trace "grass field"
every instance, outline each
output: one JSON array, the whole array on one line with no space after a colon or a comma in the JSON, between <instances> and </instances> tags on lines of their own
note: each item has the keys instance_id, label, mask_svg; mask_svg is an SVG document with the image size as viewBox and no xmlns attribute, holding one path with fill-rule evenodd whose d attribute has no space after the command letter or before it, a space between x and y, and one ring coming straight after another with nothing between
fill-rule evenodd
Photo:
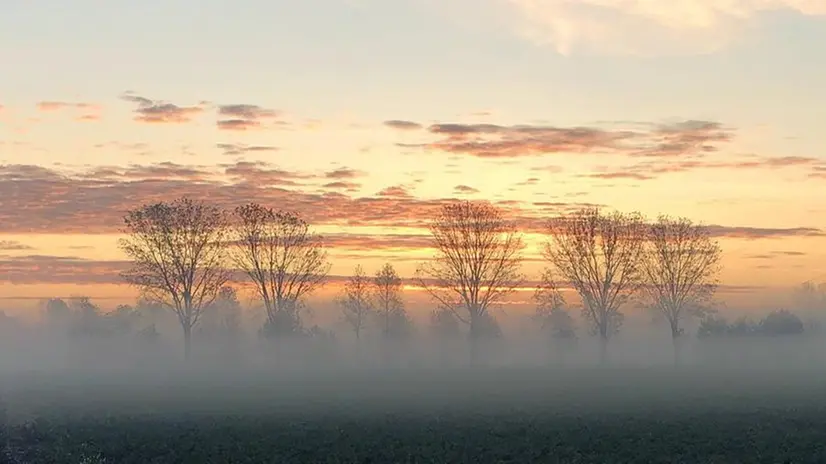
<instances>
[{"instance_id":1,"label":"grass field","mask_svg":"<svg viewBox=\"0 0 826 464\"><path fill-rule=\"evenodd\" d=\"M826 375L813 371L786 370L636 369L499 369L337 370L269 373L237 372L138 373L68 372L20 373L3 383L8 412L4 456L10 463L141 463L458 462L675 463L824 462L826 455Z\"/></svg>"}]
</instances>

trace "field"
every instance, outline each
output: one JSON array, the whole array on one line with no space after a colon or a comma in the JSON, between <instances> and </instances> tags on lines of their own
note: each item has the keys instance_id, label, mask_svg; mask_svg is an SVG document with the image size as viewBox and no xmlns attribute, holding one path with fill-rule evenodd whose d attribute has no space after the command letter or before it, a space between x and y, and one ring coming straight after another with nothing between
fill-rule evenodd
<instances>
[{"instance_id":1,"label":"field","mask_svg":"<svg viewBox=\"0 0 826 464\"><path fill-rule=\"evenodd\" d=\"M817 371L787 370L685 368L529 369L525 368L453 369L320 369L309 371L254 372L249 370L129 371L19 372L2 382L7 410L4 458L11 463L127 463L458 462L675 463L822 462L826 457L826 375Z\"/></svg>"}]
</instances>

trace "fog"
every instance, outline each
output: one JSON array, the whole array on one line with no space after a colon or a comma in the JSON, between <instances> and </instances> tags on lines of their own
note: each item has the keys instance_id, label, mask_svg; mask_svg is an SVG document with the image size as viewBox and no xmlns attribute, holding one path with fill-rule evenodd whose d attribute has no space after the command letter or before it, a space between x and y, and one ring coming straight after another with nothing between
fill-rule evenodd
<instances>
[{"instance_id":1,"label":"fog","mask_svg":"<svg viewBox=\"0 0 826 464\"><path fill-rule=\"evenodd\" d=\"M530 413L542 410L575 415L598 412L652 413L689 412L707 408L765 407L813 404L820 400L826 381L826 338L813 323L800 333L775 335L763 333L698 337L696 322L679 341L679 360L667 326L642 317L631 319L608 341L608 359L601 362L599 339L580 329L575 339L552 338L529 317L499 315L502 336L478 340L474 357L466 330L446 336L419 322L408 337L386 340L370 330L357 340L340 325L333 331L316 327L311 335L261 338L251 310L245 310L243 320L234 331L194 331L191 358L184 359L180 326L170 313L154 314L155 336L147 336L148 319L136 318L131 326L104 333L78 330L78 324L90 324L89 316L26 324L6 317L0 325L0 389L6 420L17 424L45 414L71 415L154 414L174 417L191 414L289 414L368 413L444 414L453 410L481 414L506 410ZM115 313L93 316L111 324Z\"/></svg>"}]
</instances>

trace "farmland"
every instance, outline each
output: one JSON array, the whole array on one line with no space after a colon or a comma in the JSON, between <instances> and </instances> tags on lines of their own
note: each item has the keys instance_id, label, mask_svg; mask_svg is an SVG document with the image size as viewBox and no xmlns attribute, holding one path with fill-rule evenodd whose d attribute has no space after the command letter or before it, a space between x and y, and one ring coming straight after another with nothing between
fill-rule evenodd
<instances>
[{"instance_id":1,"label":"farmland","mask_svg":"<svg viewBox=\"0 0 826 464\"><path fill-rule=\"evenodd\" d=\"M627 368L480 368L426 369L331 368L272 372L245 370L166 370L118 372L89 370L22 372L4 381L4 399L7 409L4 455L8 462L43 463L101 462L128 463L450 462L820 462L826 450L822 437L826 434L826 375L801 369Z\"/></svg>"}]
</instances>

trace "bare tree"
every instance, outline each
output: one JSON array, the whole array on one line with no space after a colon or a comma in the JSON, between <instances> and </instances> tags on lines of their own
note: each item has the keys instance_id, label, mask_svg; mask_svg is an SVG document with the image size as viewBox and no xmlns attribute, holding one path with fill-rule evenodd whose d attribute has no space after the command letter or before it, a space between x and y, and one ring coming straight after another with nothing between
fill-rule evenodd
<instances>
[{"instance_id":1,"label":"bare tree","mask_svg":"<svg viewBox=\"0 0 826 464\"><path fill-rule=\"evenodd\" d=\"M236 264L251 280L258 294L262 298L267 317L264 333L286 335L301 331L300 311L303 306L303 299L323 285L330 267L320 236L311 232L309 224L294 212L278 211L253 203L236 208L235 215L237 222L234 233L233 259Z\"/></svg>"},{"instance_id":2,"label":"bare tree","mask_svg":"<svg viewBox=\"0 0 826 464\"><path fill-rule=\"evenodd\" d=\"M550 269L546 269L543 273L541 280L534 293L534 300L536 304L535 318L540 325L540 329L546 332L550 333L552 339L572 339L576 337L575 330L575 322L566 307L566 302L555 281L553 273Z\"/></svg>"},{"instance_id":3,"label":"bare tree","mask_svg":"<svg viewBox=\"0 0 826 464\"><path fill-rule=\"evenodd\" d=\"M429 262L423 264L417 271L417 281L441 307L451 311L457 319L470 326L471 358L476 360L477 340L484 331L487 320L485 316L491 305L502 302L505 297L513 292L524 280L520 271L522 244L521 238L516 229L503 218L502 211L488 203L463 201L444 206L430 225L433 246L436 250L436 256Z\"/></svg>"},{"instance_id":4,"label":"bare tree","mask_svg":"<svg viewBox=\"0 0 826 464\"><path fill-rule=\"evenodd\" d=\"M554 279L554 275L552 269L547 269L543 272L540 282L535 291L533 299L536 304L534 319L542 333L548 336L550 344L559 363L564 363L566 352L575 347L577 339L576 332L576 324L567 307L566 301Z\"/></svg>"},{"instance_id":5,"label":"bare tree","mask_svg":"<svg viewBox=\"0 0 826 464\"><path fill-rule=\"evenodd\" d=\"M461 332L459 322L453 312L447 309L443 308L432 310L429 316L429 329L432 335L441 340L449 339L457 337Z\"/></svg>"},{"instance_id":6,"label":"bare tree","mask_svg":"<svg viewBox=\"0 0 826 464\"><path fill-rule=\"evenodd\" d=\"M371 284L362 267L359 264L355 269L353 274L348 280L344 288L344 294L339 298L338 302L341 307L344 320L353 330L358 341L373 314L374 305L371 296Z\"/></svg>"},{"instance_id":7,"label":"bare tree","mask_svg":"<svg viewBox=\"0 0 826 464\"><path fill-rule=\"evenodd\" d=\"M641 268L643 281L640 288L648 305L662 314L669 323L674 347L675 364L680 362L680 351L677 340L685 331L679 324L690 315L702 316L703 309L708 308L717 286L722 251L717 241L712 237L707 228L697 225L688 219L660 216L657 221L647 227L647 240Z\"/></svg>"},{"instance_id":8,"label":"bare tree","mask_svg":"<svg viewBox=\"0 0 826 464\"><path fill-rule=\"evenodd\" d=\"M217 207L185 198L169 202L162 202L143 206L128 212L124 218L126 238L120 241L119 246L132 261L132 267L121 275L126 281L139 288L145 298L163 305L174 312L183 330L186 359L190 356L192 329L198 322L204 309L216 298L220 289L229 279L230 271L225 265L225 250L224 245L227 235L227 225L225 213Z\"/></svg>"},{"instance_id":9,"label":"bare tree","mask_svg":"<svg viewBox=\"0 0 826 464\"><path fill-rule=\"evenodd\" d=\"M241 329L241 323L242 311L241 304L238 299L236 289L229 285L225 285L219 291L217 298L213 301L201 322L200 333L209 337L218 337L233 338L239 336Z\"/></svg>"},{"instance_id":10,"label":"bare tree","mask_svg":"<svg viewBox=\"0 0 826 464\"><path fill-rule=\"evenodd\" d=\"M625 214L618 212L605 214L597 208L588 208L569 215L565 215L550 221L548 230L550 237L545 247L544 256L556 269L561 277L569 281L582 299L584 319L590 323L593 333L599 336L601 361L607 362L607 344L609 337L619 329L623 316L620 310L638 288L641 280L640 266L645 236L645 225L639 213Z\"/></svg>"},{"instance_id":11,"label":"bare tree","mask_svg":"<svg viewBox=\"0 0 826 464\"><path fill-rule=\"evenodd\" d=\"M375 312L379 319L383 337L386 341L397 335L402 335L408 327L409 321L404 306L404 302L402 298L402 282L391 263L386 263L375 275L373 282L373 300L375 304Z\"/></svg>"},{"instance_id":12,"label":"bare tree","mask_svg":"<svg viewBox=\"0 0 826 464\"><path fill-rule=\"evenodd\" d=\"M812 281L806 281L793 290L792 299L797 310L803 314L806 321L807 331L815 333L822 331L824 315L826 315L826 282L817 284Z\"/></svg>"}]
</instances>

